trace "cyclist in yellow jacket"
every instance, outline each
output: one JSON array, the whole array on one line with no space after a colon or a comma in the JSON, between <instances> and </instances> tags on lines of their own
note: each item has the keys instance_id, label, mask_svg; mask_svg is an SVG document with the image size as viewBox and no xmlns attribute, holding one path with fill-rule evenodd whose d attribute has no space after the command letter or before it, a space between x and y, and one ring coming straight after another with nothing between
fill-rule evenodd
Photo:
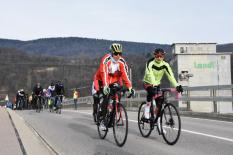
<instances>
[{"instance_id":1,"label":"cyclist in yellow jacket","mask_svg":"<svg viewBox=\"0 0 233 155\"><path fill-rule=\"evenodd\" d=\"M147 105L150 106L152 99L158 89L155 88L159 88L161 81L164 75L165 74L168 78L168 79L174 88L175 87L178 92L183 92L183 89L181 85L178 85L171 68L169 64L166 62L164 60L165 53L163 49L159 48L154 50L154 58L151 59L147 62L145 71L144 80L143 78L144 87L147 92ZM159 105L160 107L159 101L156 101L156 108L155 112L156 114L159 108L160 110Z\"/></svg>"}]
</instances>

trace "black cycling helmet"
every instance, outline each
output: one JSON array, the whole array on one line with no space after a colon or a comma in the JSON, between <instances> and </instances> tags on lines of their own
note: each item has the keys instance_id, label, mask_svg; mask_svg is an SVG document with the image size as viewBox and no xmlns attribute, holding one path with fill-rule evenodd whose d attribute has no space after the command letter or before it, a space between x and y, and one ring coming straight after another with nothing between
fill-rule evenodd
<instances>
[{"instance_id":1,"label":"black cycling helmet","mask_svg":"<svg viewBox=\"0 0 233 155\"><path fill-rule=\"evenodd\" d=\"M165 53L165 51L161 48L157 48L154 50L154 54L159 54L160 53L164 55Z\"/></svg>"},{"instance_id":2,"label":"black cycling helmet","mask_svg":"<svg viewBox=\"0 0 233 155\"><path fill-rule=\"evenodd\" d=\"M122 45L118 43L113 43L110 47L110 51L113 53L122 53Z\"/></svg>"}]
</instances>

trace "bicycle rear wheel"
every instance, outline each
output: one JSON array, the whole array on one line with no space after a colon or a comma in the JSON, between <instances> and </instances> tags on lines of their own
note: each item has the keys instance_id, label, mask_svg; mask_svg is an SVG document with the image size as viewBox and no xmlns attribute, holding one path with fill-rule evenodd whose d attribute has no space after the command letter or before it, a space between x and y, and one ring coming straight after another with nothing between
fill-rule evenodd
<instances>
[{"instance_id":1,"label":"bicycle rear wheel","mask_svg":"<svg viewBox=\"0 0 233 155\"><path fill-rule=\"evenodd\" d=\"M114 119L113 130L115 141L116 142L118 146L122 147L125 143L127 139L128 131L128 118L127 113L124 106L120 103L118 103L118 109L115 109Z\"/></svg>"},{"instance_id":2,"label":"bicycle rear wheel","mask_svg":"<svg viewBox=\"0 0 233 155\"><path fill-rule=\"evenodd\" d=\"M41 99L37 98L36 103L37 107L36 112L40 113L41 109L40 100Z\"/></svg>"},{"instance_id":3,"label":"bicycle rear wheel","mask_svg":"<svg viewBox=\"0 0 233 155\"><path fill-rule=\"evenodd\" d=\"M142 102L142 103L139 108L138 115L138 124L139 130L142 136L145 137L149 137L152 131L151 126L151 122L150 124L149 120L146 120L144 114L146 103L147 102Z\"/></svg>"},{"instance_id":4,"label":"bicycle rear wheel","mask_svg":"<svg viewBox=\"0 0 233 155\"><path fill-rule=\"evenodd\" d=\"M173 145L178 141L181 131L181 122L179 113L177 109L173 104L169 103L167 103L164 108L162 112L161 120L160 121L161 125L161 129L162 135L167 144L172 145Z\"/></svg>"}]
</instances>

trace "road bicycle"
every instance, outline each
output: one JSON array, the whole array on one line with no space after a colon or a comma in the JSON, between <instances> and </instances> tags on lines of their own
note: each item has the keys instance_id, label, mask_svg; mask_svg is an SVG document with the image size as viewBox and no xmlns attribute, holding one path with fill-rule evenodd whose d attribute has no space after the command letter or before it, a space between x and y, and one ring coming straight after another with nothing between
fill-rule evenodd
<instances>
[{"instance_id":1,"label":"road bicycle","mask_svg":"<svg viewBox=\"0 0 233 155\"><path fill-rule=\"evenodd\" d=\"M54 112L53 106L54 108L55 97L49 97L48 100L48 104L49 112Z\"/></svg>"},{"instance_id":2,"label":"road bicycle","mask_svg":"<svg viewBox=\"0 0 233 155\"><path fill-rule=\"evenodd\" d=\"M105 138L108 132L109 128L113 127L113 132L115 141L118 146L121 147L124 145L127 139L128 131L128 118L127 113L125 108L120 101L122 95L126 90L123 89L119 84L115 83L109 86L111 91L107 97L108 103L107 108L107 112L105 116L101 116L103 115L102 107L103 109L104 99L101 100L97 110L97 125L98 133L100 138L103 139ZM105 124L106 129L101 129L101 124ZM133 95L131 94L127 97L129 98Z\"/></svg>"},{"instance_id":3,"label":"road bicycle","mask_svg":"<svg viewBox=\"0 0 233 155\"><path fill-rule=\"evenodd\" d=\"M36 112L40 113L40 112L42 109L42 102L41 104L42 100L41 95L35 95L36 105Z\"/></svg>"},{"instance_id":4,"label":"road bicycle","mask_svg":"<svg viewBox=\"0 0 233 155\"><path fill-rule=\"evenodd\" d=\"M167 144L172 145L174 145L178 140L180 136L181 130L181 122L179 113L176 107L172 104L167 101L167 95L166 97L167 92L176 92L176 97L178 100L180 93L177 92L175 88L154 88L156 92L154 96L150 107L148 113L149 111L149 118L146 118L145 113L145 109L147 105L145 101L140 105L138 113L138 125L140 132L143 137L149 137L151 133L155 126L157 127L157 130L160 136L161 134L164 140L165 140ZM155 106L154 108L156 102L160 102L156 104L159 104L157 114L156 114L155 110Z\"/></svg>"},{"instance_id":5,"label":"road bicycle","mask_svg":"<svg viewBox=\"0 0 233 155\"><path fill-rule=\"evenodd\" d=\"M19 110L23 110L25 103L26 102L24 97L19 97L17 105L17 109Z\"/></svg>"},{"instance_id":6,"label":"road bicycle","mask_svg":"<svg viewBox=\"0 0 233 155\"><path fill-rule=\"evenodd\" d=\"M56 113L61 114L62 104L62 99L63 95L56 95L56 99L57 101L56 106L54 110Z\"/></svg>"}]
</instances>

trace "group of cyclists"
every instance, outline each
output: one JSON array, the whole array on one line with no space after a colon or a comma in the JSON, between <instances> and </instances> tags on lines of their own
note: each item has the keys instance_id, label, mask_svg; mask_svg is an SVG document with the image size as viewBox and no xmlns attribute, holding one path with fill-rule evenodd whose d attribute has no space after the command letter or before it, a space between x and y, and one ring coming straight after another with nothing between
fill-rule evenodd
<instances>
[{"instance_id":1,"label":"group of cyclists","mask_svg":"<svg viewBox=\"0 0 233 155\"><path fill-rule=\"evenodd\" d=\"M33 87L31 96L28 96L23 89L18 90L17 94L16 95L16 102L15 100L16 109L21 110L27 106L24 105L30 105L30 108L37 109L43 109L43 107L48 108L55 110L57 110L62 102L63 100L64 95L65 91L64 86L61 82L61 81L54 82L52 81L48 88L43 88L39 82ZM26 107L29 108L29 106Z\"/></svg>"},{"instance_id":2,"label":"group of cyclists","mask_svg":"<svg viewBox=\"0 0 233 155\"><path fill-rule=\"evenodd\" d=\"M121 85L125 85L130 93L134 95L135 91L132 87L132 83L129 78L128 73L128 67L126 62L123 56L123 52L122 45L118 43L113 43L110 47L108 54L104 55L101 60L99 67L94 76L92 88L92 93L94 102L93 107L93 111L94 121L97 122L96 118L97 112L97 108L100 102L100 94L103 95L103 102L101 105L102 110L100 115L102 120L100 125L102 130L106 130L107 123L104 116L106 115L107 107L109 99L110 88L112 84L117 83ZM147 107L151 106L152 97L155 95L156 91L160 86L162 78L164 74L168 77L168 79L174 88L176 88L177 92L183 92L183 89L181 85L178 85L171 68L169 64L164 60L165 52L162 48L158 48L153 51L154 57L147 61L145 69L145 72L143 80L143 86L147 93ZM158 113L158 109L159 109L161 105L158 100L156 105L155 114ZM149 117L144 119L150 119Z\"/></svg>"},{"instance_id":3,"label":"group of cyclists","mask_svg":"<svg viewBox=\"0 0 233 155\"><path fill-rule=\"evenodd\" d=\"M104 55L101 60L98 68L94 75L92 87L92 94L94 102L93 105L93 114L94 120L99 128L100 127L102 131L106 131L109 126L109 121L106 120L106 115L108 112L108 105L112 89L116 84L123 87L124 85L132 97L135 93L135 91L132 87L132 82L129 78L128 73L128 67L126 62L123 56L123 52L122 45L118 43L113 43L110 47L107 54ZM152 118L146 115L148 108L152 107L154 115L160 114L160 112L162 105L162 101L158 98L154 98L160 88L161 81L165 73L173 88L174 87L178 93L184 92L182 86L178 84L175 78L172 70L169 64L164 59L165 55L165 51L161 48L156 48L153 52L154 57L150 59L146 62L145 69L145 73L143 79L143 87L147 93L146 102L145 115L143 115L143 121L148 122L152 122ZM51 82L47 89L43 89L39 82L37 83L33 89L32 94L32 99L31 103L35 105L35 108L41 108L42 104L46 105L50 108L59 108L58 103L62 103L64 93L65 93L63 84L59 81L55 82L57 83ZM20 107L20 102L25 95L23 89L18 91L16 97L16 101L17 107ZM126 139L122 142L119 146L123 145ZM156 102L155 106L152 100ZM103 137L106 137L106 132L105 134ZM41 103L38 105L37 103ZM115 136L115 129L114 134Z\"/></svg>"}]
</instances>

